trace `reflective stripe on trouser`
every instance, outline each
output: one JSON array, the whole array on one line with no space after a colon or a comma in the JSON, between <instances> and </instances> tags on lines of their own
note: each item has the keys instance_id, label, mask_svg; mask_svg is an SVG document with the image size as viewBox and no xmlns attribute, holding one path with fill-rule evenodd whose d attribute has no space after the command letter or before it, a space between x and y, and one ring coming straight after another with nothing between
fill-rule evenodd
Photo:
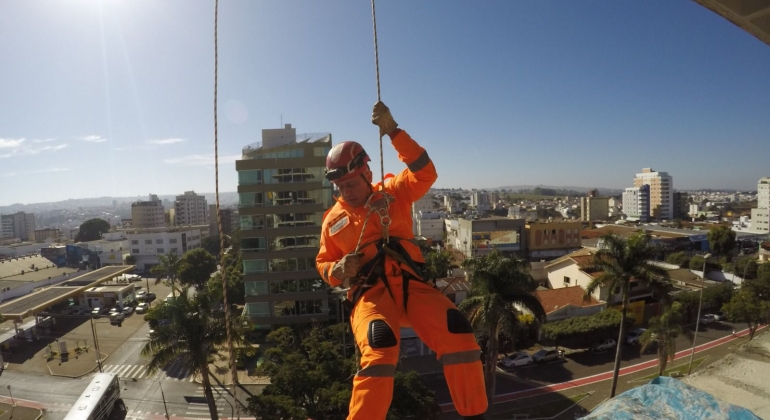
<instances>
[{"instance_id":1,"label":"reflective stripe on trouser","mask_svg":"<svg viewBox=\"0 0 770 420\"><path fill-rule=\"evenodd\" d=\"M469 416L486 413L487 405L479 347L472 332L458 333L449 331L447 311L456 310L455 305L440 292L421 282L412 281L409 286L408 309L404 312L402 294L402 278L400 274L387 277L393 298L381 281L365 293L356 304L352 316L355 338L361 352L361 369L354 378L353 389L348 419L384 420L392 399L394 381L392 374L399 359L400 335L399 327L412 327L421 340L436 353L443 365L446 379L456 409L460 415ZM383 346L369 342L371 321L377 321L381 328L383 320L392 332L391 340L382 340ZM386 271L390 274L393 269L389 266Z\"/></svg>"}]
</instances>

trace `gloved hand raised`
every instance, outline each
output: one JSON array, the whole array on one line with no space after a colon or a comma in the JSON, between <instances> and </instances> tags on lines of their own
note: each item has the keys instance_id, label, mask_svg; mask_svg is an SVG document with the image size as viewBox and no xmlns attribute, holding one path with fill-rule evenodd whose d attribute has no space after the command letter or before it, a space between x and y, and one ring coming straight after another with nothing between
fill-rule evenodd
<instances>
[{"instance_id":1,"label":"gloved hand raised","mask_svg":"<svg viewBox=\"0 0 770 420\"><path fill-rule=\"evenodd\" d=\"M390 134L399 126L393 118L388 107L383 102L379 101L373 106L372 119L372 123L380 128L380 136L383 136L387 134Z\"/></svg>"},{"instance_id":2,"label":"gloved hand raised","mask_svg":"<svg viewBox=\"0 0 770 420\"><path fill-rule=\"evenodd\" d=\"M351 286L350 281L354 280L360 269L360 259L365 254L361 253L357 254L347 254L339 261L335 265L333 269L332 274L335 278L343 280L342 288L347 288Z\"/></svg>"}]
</instances>

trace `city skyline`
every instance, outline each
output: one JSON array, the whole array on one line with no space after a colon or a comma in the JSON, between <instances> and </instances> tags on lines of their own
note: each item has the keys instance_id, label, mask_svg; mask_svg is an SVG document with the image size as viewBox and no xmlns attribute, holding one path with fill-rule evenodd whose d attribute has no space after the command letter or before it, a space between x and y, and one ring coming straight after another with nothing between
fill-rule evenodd
<instances>
[{"instance_id":1,"label":"city skyline","mask_svg":"<svg viewBox=\"0 0 770 420\"><path fill-rule=\"evenodd\" d=\"M670 173L676 190L721 189L754 190L758 179L769 175L763 158L769 150L770 117L762 96L770 86L764 74L770 62L768 46L693 1L588 4L491 2L484 7L457 1L445 8L401 1L377 5L382 96L403 128L427 149L440 175L435 187L492 189L508 185L585 186L620 190L633 184L634 175L646 167ZM213 2L109 2L85 1L52 4L36 1L9 4L0 19L0 32L8 41L0 46L4 62L0 76L10 82L0 101L5 112L0 117L0 206L100 196L124 197L214 190L213 148ZM361 141L372 156L374 173L379 173L377 134L368 117L376 97L370 5L340 2L294 5L276 2L233 2L220 5L219 50L219 119L220 191L236 191L237 179L234 163L243 147L260 139L262 130L291 123L299 132L332 132L334 143L350 139ZM386 141L385 172L396 172L404 168Z\"/></svg>"}]
</instances>

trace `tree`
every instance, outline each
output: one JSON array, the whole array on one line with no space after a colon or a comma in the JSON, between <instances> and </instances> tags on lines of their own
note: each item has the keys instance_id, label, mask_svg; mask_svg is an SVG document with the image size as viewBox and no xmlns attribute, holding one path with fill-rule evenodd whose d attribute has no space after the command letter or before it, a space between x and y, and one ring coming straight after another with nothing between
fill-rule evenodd
<instances>
[{"instance_id":1,"label":"tree","mask_svg":"<svg viewBox=\"0 0 770 420\"><path fill-rule=\"evenodd\" d=\"M435 282L436 279L446 277L452 265L452 254L448 251L445 250L439 251L432 250L425 255L425 277Z\"/></svg>"},{"instance_id":2,"label":"tree","mask_svg":"<svg viewBox=\"0 0 770 420\"><path fill-rule=\"evenodd\" d=\"M757 328L760 324L770 322L770 302L761 298L756 289L749 287L744 287L738 293L734 294L731 300L722 306L722 310L731 322L744 322L748 324L749 332L749 340L752 340ZM764 299L768 299L765 295Z\"/></svg>"},{"instance_id":3,"label":"tree","mask_svg":"<svg viewBox=\"0 0 770 420\"><path fill-rule=\"evenodd\" d=\"M710 247L714 252L716 254L722 256L726 256L736 247L736 234L729 226L721 225L710 229L707 235Z\"/></svg>"},{"instance_id":4,"label":"tree","mask_svg":"<svg viewBox=\"0 0 770 420\"><path fill-rule=\"evenodd\" d=\"M704 267L704 258L701 256L695 256L689 260L689 269L692 270L698 271L702 271Z\"/></svg>"},{"instance_id":5,"label":"tree","mask_svg":"<svg viewBox=\"0 0 770 420\"><path fill-rule=\"evenodd\" d=\"M207 282L211 279L211 275L217 270L217 259L207 251L202 248L196 248L184 254L179 262L178 275L181 284L186 287L195 286L196 290L200 290L206 287Z\"/></svg>"},{"instance_id":6,"label":"tree","mask_svg":"<svg viewBox=\"0 0 770 420\"><path fill-rule=\"evenodd\" d=\"M666 261L667 263L679 266L680 268L684 268L689 267L690 259L689 255L686 252L682 251L680 252L672 253L667 257Z\"/></svg>"},{"instance_id":7,"label":"tree","mask_svg":"<svg viewBox=\"0 0 770 420\"><path fill-rule=\"evenodd\" d=\"M586 347L598 340L603 339L610 335L618 333L621 322L621 312L611 308L591 315L572 317L564 320L546 323L541 328L541 332L546 339L554 341L557 346L566 342L570 343L573 347ZM633 322L634 319L633 315L627 314L627 322Z\"/></svg>"},{"instance_id":8,"label":"tree","mask_svg":"<svg viewBox=\"0 0 770 420\"><path fill-rule=\"evenodd\" d=\"M132 255L127 255L124 261L126 265L135 265L136 263L136 257L135 257Z\"/></svg>"},{"instance_id":9,"label":"tree","mask_svg":"<svg viewBox=\"0 0 770 420\"><path fill-rule=\"evenodd\" d=\"M622 303L622 315L618 343L622 343L626 333L626 321L630 284L632 280L651 285L658 283L664 283L668 276L668 272L663 268L648 262L653 260L658 251L652 244L648 235L640 231L626 240L616 235L610 234L602 237L602 248L594 255L594 272L602 272L599 276L594 278L588 285L583 298L588 299L598 287L606 287L614 293L620 292ZM616 389L622 353L622 345L617 345L610 399L614 397Z\"/></svg>"},{"instance_id":10,"label":"tree","mask_svg":"<svg viewBox=\"0 0 770 420\"><path fill-rule=\"evenodd\" d=\"M669 360L673 361L676 353L676 338L683 332L682 327L682 305L678 302L674 302L662 315L651 318L647 330L639 337L642 352L656 343L659 362L659 376L662 376L667 364Z\"/></svg>"},{"instance_id":11,"label":"tree","mask_svg":"<svg viewBox=\"0 0 770 420\"><path fill-rule=\"evenodd\" d=\"M218 258L221 248L221 240L219 236L215 236L211 235L201 239L201 247L214 256ZM225 247L226 249L232 245L227 235L224 237L225 241Z\"/></svg>"},{"instance_id":12,"label":"tree","mask_svg":"<svg viewBox=\"0 0 770 420\"><path fill-rule=\"evenodd\" d=\"M740 276L745 279L757 279L759 265L756 260L750 257L745 257L747 258L742 258L736 261L735 266L735 274Z\"/></svg>"},{"instance_id":13,"label":"tree","mask_svg":"<svg viewBox=\"0 0 770 420\"><path fill-rule=\"evenodd\" d=\"M484 370L485 382L489 405L492 406L496 383L496 369L499 350L498 339L501 332L506 331L513 337L519 324L519 313L516 306L533 314L538 321L542 322L545 318L545 312L539 300L533 293L538 286L527 271L527 262L519 259L503 257L499 251L495 250L491 254L478 258L465 260L463 266L469 274L471 282L471 290L468 296L460 305L459 309L466 313L475 331L486 333L488 337L486 358Z\"/></svg>"},{"instance_id":14,"label":"tree","mask_svg":"<svg viewBox=\"0 0 770 420\"><path fill-rule=\"evenodd\" d=\"M171 284L172 295L176 297L174 283L177 277L181 260L175 251L171 250L168 254L161 254L157 255L159 263L151 268L150 272L156 276L155 284L159 284L164 279L168 279Z\"/></svg>"},{"instance_id":15,"label":"tree","mask_svg":"<svg viewBox=\"0 0 770 420\"><path fill-rule=\"evenodd\" d=\"M703 290L703 295L702 302L704 308L712 308L715 310L722 307L723 304L729 302L733 295L734 290L732 282L725 282L714 286L708 287ZM680 292L673 297L673 301L681 303L687 322L692 322L700 300L700 291L692 291L690 292Z\"/></svg>"},{"instance_id":16,"label":"tree","mask_svg":"<svg viewBox=\"0 0 770 420\"><path fill-rule=\"evenodd\" d=\"M110 224L105 220L98 218L94 218L86 221L80 225L78 234L76 235L75 242L81 242L97 240L102 238L102 234L108 232L110 229Z\"/></svg>"},{"instance_id":17,"label":"tree","mask_svg":"<svg viewBox=\"0 0 770 420\"><path fill-rule=\"evenodd\" d=\"M227 300L229 305L245 304L245 286L243 280L242 262L240 254L233 255L231 252L225 256L226 274L228 282L228 291ZM210 294L218 301L223 301L223 289L221 272L217 272L210 280L207 285Z\"/></svg>"},{"instance_id":18,"label":"tree","mask_svg":"<svg viewBox=\"0 0 770 420\"><path fill-rule=\"evenodd\" d=\"M149 310L153 317L170 321L165 325L158 325L142 350L141 354L150 358L146 371L152 374L176 359L195 375L200 374L210 412L211 419L218 419L217 406L213 394L209 374L209 364L217 353L217 348L227 342L227 327L223 318L212 317L212 301L207 293L198 292L193 298L181 293L172 303L165 303ZM241 328L239 327L237 318L232 318L233 342L240 344L244 342Z\"/></svg>"}]
</instances>

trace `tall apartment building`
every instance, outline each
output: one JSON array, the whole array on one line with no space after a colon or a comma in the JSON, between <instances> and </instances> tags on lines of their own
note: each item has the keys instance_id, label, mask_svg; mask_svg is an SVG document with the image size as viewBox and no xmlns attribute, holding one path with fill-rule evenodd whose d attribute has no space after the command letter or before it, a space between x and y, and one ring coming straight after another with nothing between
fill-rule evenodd
<instances>
[{"instance_id":1,"label":"tall apartment building","mask_svg":"<svg viewBox=\"0 0 770 420\"><path fill-rule=\"evenodd\" d=\"M229 208L220 208L222 216L222 227L225 235L230 235L233 231L235 229L239 228L239 213L237 209ZM216 208L216 204L211 204L209 207L209 235L213 237L219 237L218 217Z\"/></svg>"},{"instance_id":2,"label":"tall apartment building","mask_svg":"<svg viewBox=\"0 0 770 420\"><path fill-rule=\"evenodd\" d=\"M166 226L164 208L161 201L154 194L150 194L150 201L140 201L132 203L131 208L132 217L131 222L132 228L142 229L143 228L161 228Z\"/></svg>"},{"instance_id":3,"label":"tall apartment building","mask_svg":"<svg viewBox=\"0 0 770 420\"><path fill-rule=\"evenodd\" d=\"M609 211L610 207L609 202L609 197L598 197L598 190L593 190L588 193L586 197L581 197L580 200L581 216L580 221L593 221L606 220L609 215Z\"/></svg>"},{"instance_id":4,"label":"tall apartment building","mask_svg":"<svg viewBox=\"0 0 770 420\"><path fill-rule=\"evenodd\" d=\"M770 232L770 177L763 177L758 181L757 190L757 208L751 209L751 229L757 232L766 233Z\"/></svg>"},{"instance_id":5,"label":"tall apartment building","mask_svg":"<svg viewBox=\"0 0 770 420\"><path fill-rule=\"evenodd\" d=\"M655 171L651 168L643 168L642 173L637 173L634 182L634 187L640 187L643 185L649 185L649 194L650 216L659 219L672 219L674 216L674 201L673 178L666 172Z\"/></svg>"},{"instance_id":6,"label":"tall apartment building","mask_svg":"<svg viewBox=\"0 0 770 420\"><path fill-rule=\"evenodd\" d=\"M31 241L35 240L35 216L33 213L17 212L18 213L4 215L0 216L0 238L18 238L24 241Z\"/></svg>"},{"instance_id":7,"label":"tall apartment building","mask_svg":"<svg viewBox=\"0 0 770 420\"><path fill-rule=\"evenodd\" d=\"M244 273L246 313L258 329L270 329L276 326L327 320L337 315L329 313L337 305L329 300L331 295L316 269L315 260L320 244L321 226L324 212L334 204L331 185L325 178L325 161L332 144L332 134L296 134L296 129L287 123L283 129L267 129L262 131L262 141L243 148L242 159L237 161L241 245Z\"/></svg>"},{"instance_id":8,"label":"tall apartment building","mask_svg":"<svg viewBox=\"0 0 770 420\"><path fill-rule=\"evenodd\" d=\"M626 216L627 220L645 222L649 220L650 216L650 185L642 185L638 187L632 187L626 188L622 196L623 200L623 211Z\"/></svg>"},{"instance_id":9,"label":"tall apartment building","mask_svg":"<svg viewBox=\"0 0 770 420\"><path fill-rule=\"evenodd\" d=\"M176 200L174 204L175 214L175 221L176 225L205 225L209 223L208 208L206 199L203 195L198 195L193 191L187 191L182 195L176 196Z\"/></svg>"},{"instance_id":10,"label":"tall apartment building","mask_svg":"<svg viewBox=\"0 0 770 420\"><path fill-rule=\"evenodd\" d=\"M480 211L487 211L491 209L490 200L489 194L485 191L473 191L471 195L471 207L473 207Z\"/></svg>"},{"instance_id":11,"label":"tall apartment building","mask_svg":"<svg viewBox=\"0 0 770 420\"><path fill-rule=\"evenodd\" d=\"M682 219L687 218L690 210L690 206L688 193L678 191L674 192L673 199L673 219Z\"/></svg>"}]
</instances>

